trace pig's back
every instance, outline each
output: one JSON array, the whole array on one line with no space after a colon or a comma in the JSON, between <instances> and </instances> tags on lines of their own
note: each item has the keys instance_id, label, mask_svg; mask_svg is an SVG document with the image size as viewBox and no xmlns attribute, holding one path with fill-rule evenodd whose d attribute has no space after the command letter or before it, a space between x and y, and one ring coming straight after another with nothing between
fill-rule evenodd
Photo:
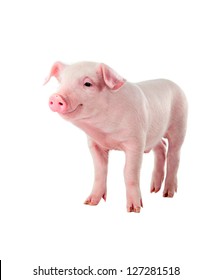
<instances>
[{"instance_id":1,"label":"pig's back","mask_svg":"<svg viewBox=\"0 0 212 280\"><path fill-rule=\"evenodd\" d=\"M185 96L182 90L178 85L173 82L169 80L163 79L155 79L157 80L152 80L141 82L137 84L142 91L146 98L148 102L150 109L150 110L157 111L161 111L161 113L167 113L173 110L175 106L179 106L183 104L186 100Z\"/></svg>"},{"instance_id":2,"label":"pig's back","mask_svg":"<svg viewBox=\"0 0 212 280\"><path fill-rule=\"evenodd\" d=\"M137 84L142 91L147 100L148 104L149 116L149 126L148 124L149 130L147 136L147 146L150 148L154 146L162 137L164 137L170 125L177 116L179 116L182 107L185 105L186 101L185 96L183 92L180 87L171 81L163 79L159 79L155 80L152 80L141 82Z\"/></svg>"},{"instance_id":3,"label":"pig's back","mask_svg":"<svg viewBox=\"0 0 212 280\"><path fill-rule=\"evenodd\" d=\"M178 95L178 91L182 91L175 83L169 80L163 79L154 79L156 80L152 80L144 81L136 84L139 86L139 87L143 92L147 99L148 100L150 100L154 102L160 101L164 102L164 98L167 98L171 100L174 98L174 95Z\"/></svg>"}]
</instances>

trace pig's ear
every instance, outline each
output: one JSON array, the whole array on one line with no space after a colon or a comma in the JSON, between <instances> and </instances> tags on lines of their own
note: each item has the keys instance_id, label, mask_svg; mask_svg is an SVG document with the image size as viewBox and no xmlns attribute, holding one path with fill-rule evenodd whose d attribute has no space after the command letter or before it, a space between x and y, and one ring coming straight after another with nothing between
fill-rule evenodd
<instances>
[{"instance_id":1,"label":"pig's ear","mask_svg":"<svg viewBox=\"0 0 212 280\"><path fill-rule=\"evenodd\" d=\"M46 78L43 85L47 84L53 75L60 83L60 74L62 70L67 66L61 62L55 62L53 65L49 74Z\"/></svg>"},{"instance_id":2,"label":"pig's ear","mask_svg":"<svg viewBox=\"0 0 212 280\"><path fill-rule=\"evenodd\" d=\"M105 84L112 90L117 90L127 81L123 78L112 69L108 66L104 64L100 64L98 67L98 72L102 77L104 81Z\"/></svg>"}]
</instances>

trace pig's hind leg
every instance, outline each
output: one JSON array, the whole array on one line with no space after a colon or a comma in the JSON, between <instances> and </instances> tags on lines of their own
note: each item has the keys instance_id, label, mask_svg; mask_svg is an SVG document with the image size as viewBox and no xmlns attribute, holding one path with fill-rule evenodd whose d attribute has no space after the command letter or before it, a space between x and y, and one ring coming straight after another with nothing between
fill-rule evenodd
<instances>
[{"instance_id":1,"label":"pig's hind leg","mask_svg":"<svg viewBox=\"0 0 212 280\"><path fill-rule=\"evenodd\" d=\"M173 197L175 192L177 192L177 186L178 188L177 181L177 173L179 165L180 157L180 146L175 146L171 144L169 144L169 147L167 155L167 172L163 194L164 197Z\"/></svg>"},{"instance_id":2,"label":"pig's hind leg","mask_svg":"<svg viewBox=\"0 0 212 280\"><path fill-rule=\"evenodd\" d=\"M102 197L105 201L106 199L106 182L107 178L108 160L108 150L104 149L101 147L91 139L88 139L88 142L94 165L94 169L95 177L92 191L88 198L86 199L84 203L88 205L97 205L101 199Z\"/></svg>"},{"instance_id":3,"label":"pig's hind leg","mask_svg":"<svg viewBox=\"0 0 212 280\"><path fill-rule=\"evenodd\" d=\"M165 197L173 197L175 192L177 192L177 186L178 188L177 179L177 175L180 159L180 153L181 147L183 143L186 131L186 115L182 116L169 130L166 137L168 140L168 145L167 162L167 166L165 184L163 195Z\"/></svg>"},{"instance_id":4,"label":"pig's hind leg","mask_svg":"<svg viewBox=\"0 0 212 280\"><path fill-rule=\"evenodd\" d=\"M166 158L167 145L164 139L163 139L153 148L154 156L154 167L152 175L151 186L150 191L153 192L157 193L160 189L163 181L164 179L164 170Z\"/></svg>"}]
</instances>

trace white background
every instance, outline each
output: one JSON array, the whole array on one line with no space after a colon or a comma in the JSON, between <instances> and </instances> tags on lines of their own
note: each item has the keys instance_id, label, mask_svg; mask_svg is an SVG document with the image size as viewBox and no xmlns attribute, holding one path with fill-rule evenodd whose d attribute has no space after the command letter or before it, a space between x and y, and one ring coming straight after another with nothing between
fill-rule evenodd
<instances>
[{"instance_id":1,"label":"white background","mask_svg":"<svg viewBox=\"0 0 212 280\"><path fill-rule=\"evenodd\" d=\"M140 279L139 276L126 276L126 267L131 266L179 266L182 274L174 279L211 279L211 207L211 139L212 52L212 9L208 0L196 1L141 1L111 1L84 0L72 1L7 1L0 3L0 75L1 83L0 116L0 247L0 258L2 262L2 279L50 279L45 277L33 276L33 269L39 265L45 268L56 266L62 268L80 267L85 268L89 265L95 268L115 268L125 270L116 279ZM144 206L140 214L126 213L125 187L123 177L124 153L111 151L108 181L108 196L106 204L102 201L97 207L84 206L83 202L90 192L93 181L93 168L84 133L48 110L48 97L57 89L57 83L52 80L48 86L42 88L42 83L52 64L58 60L69 63L85 60L105 62L130 81L136 81L161 77L173 80L183 88L189 100L189 112L188 133L183 147L179 176L179 191L173 199L162 198L162 192L150 195L149 187L153 162L152 153L145 155L141 176L141 187ZM151 279L172 279L166 276L152 276ZM51 279L68 279L64 276L52 277ZM69 279L86 279L85 277L73 276ZM103 279L111 279L111 277L99 277ZM87 276L86 280L96 278Z\"/></svg>"}]
</instances>

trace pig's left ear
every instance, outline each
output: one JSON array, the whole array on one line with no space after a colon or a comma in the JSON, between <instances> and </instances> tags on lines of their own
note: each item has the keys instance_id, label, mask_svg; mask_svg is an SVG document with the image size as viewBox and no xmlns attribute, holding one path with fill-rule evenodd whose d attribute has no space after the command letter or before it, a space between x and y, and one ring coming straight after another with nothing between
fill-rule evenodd
<instances>
[{"instance_id":1,"label":"pig's left ear","mask_svg":"<svg viewBox=\"0 0 212 280\"><path fill-rule=\"evenodd\" d=\"M53 75L60 83L60 74L62 70L67 66L61 62L55 62L53 65L49 74L46 78L43 85L47 84Z\"/></svg>"},{"instance_id":2,"label":"pig's left ear","mask_svg":"<svg viewBox=\"0 0 212 280\"><path fill-rule=\"evenodd\" d=\"M98 67L98 71L97 72L101 75L103 79L105 84L112 90L117 90L127 81L123 78L112 69L108 66L104 64L100 64Z\"/></svg>"}]
</instances>

